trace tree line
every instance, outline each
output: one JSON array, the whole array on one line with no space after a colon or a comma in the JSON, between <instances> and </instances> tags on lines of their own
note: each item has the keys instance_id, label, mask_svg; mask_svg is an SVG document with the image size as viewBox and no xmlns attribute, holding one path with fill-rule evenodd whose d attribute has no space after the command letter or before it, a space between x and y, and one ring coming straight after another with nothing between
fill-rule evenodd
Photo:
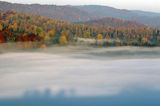
<instances>
[{"instance_id":1,"label":"tree line","mask_svg":"<svg viewBox=\"0 0 160 106\"><path fill-rule=\"evenodd\" d=\"M55 44L66 45L73 42L76 42L78 38L95 39L96 41L97 42L93 45L104 46L159 46L160 44L160 30L155 28L145 27L147 26L131 27L111 27L107 26L103 27L87 25L83 24L73 23L68 22L49 18L41 16L31 14L21 13L17 13L16 11L10 10L12 11L8 11L4 12L0 11L0 43L13 42L39 42L40 45L50 45Z\"/></svg>"}]
</instances>

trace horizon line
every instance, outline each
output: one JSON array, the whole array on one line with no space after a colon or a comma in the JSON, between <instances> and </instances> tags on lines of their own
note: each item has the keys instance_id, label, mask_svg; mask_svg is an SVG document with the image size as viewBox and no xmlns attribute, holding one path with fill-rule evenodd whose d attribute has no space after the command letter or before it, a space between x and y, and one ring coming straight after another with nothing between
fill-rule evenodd
<instances>
[{"instance_id":1,"label":"horizon line","mask_svg":"<svg viewBox=\"0 0 160 106\"><path fill-rule=\"evenodd\" d=\"M51 4L47 3L49 4L45 3L27 3L15 2L3 1L4 0L0 1L1 2L3 2L13 4L29 5L37 5L46 6L44 5L53 6L100 6L109 7L115 9L121 10L134 11L148 12L159 14L160 14L160 12L156 11L145 10L139 9L131 9L123 8L119 8L112 6L100 4L82 4L78 5L74 4L65 4L61 5L63 4L59 4L49 3Z\"/></svg>"}]
</instances>

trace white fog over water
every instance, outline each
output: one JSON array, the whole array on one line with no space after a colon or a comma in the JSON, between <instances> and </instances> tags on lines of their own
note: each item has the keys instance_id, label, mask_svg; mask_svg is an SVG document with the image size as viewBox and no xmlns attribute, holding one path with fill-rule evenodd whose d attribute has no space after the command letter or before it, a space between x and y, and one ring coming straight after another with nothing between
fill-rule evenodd
<instances>
[{"instance_id":1,"label":"white fog over water","mask_svg":"<svg viewBox=\"0 0 160 106\"><path fill-rule=\"evenodd\" d=\"M38 90L43 92L46 89L50 89L54 95L61 90L65 91L67 96L73 96L73 90L74 92L74 96L94 96L115 95L125 90L135 88L145 88L149 89L160 90L160 48L142 48L130 47L108 48L94 48L84 47L86 48L78 47L50 47L52 48L45 49L26 51L21 51L7 52L4 50L0 56L0 98L9 97L14 97L23 95L27 91Z\"/></svg>"}]
</instances>

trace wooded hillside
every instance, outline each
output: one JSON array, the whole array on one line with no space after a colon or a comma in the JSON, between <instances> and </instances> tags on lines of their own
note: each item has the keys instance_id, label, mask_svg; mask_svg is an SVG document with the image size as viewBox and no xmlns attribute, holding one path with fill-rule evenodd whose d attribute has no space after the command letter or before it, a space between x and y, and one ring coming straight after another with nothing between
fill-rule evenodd
<instances>
[{"instance_id":1,"label":"wooded hillside","mask_svg":"<svg viewBox=\"0 0 160 106\"><path fill-rule=\"evenodd\" d=\"M106 25L102 27L82 24L75 24L68 22L52 19L46 17L29 14L19 13L12 11L2 12L1 10L0 15L0 43L11 42L39 42L46 45L57 44L65 45L71 42L76 42L77 38L88 38L96 39L96 44L94 45L109 46L124 46L128 45L141 46L158 46L160 42L160 30L147 27L143 26L132 27L132 25L127 27L111 27Z\"/></svg>"}]
</instances>

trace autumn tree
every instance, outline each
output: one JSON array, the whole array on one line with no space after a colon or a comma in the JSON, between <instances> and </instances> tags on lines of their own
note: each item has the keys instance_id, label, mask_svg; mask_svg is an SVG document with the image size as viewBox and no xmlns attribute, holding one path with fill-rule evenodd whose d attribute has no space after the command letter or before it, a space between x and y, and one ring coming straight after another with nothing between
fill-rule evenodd
<instances>
[{"instance_id":1,"label":"autumn tree","mask_svg":"<svg viewBox=\"0 0 160 106\"><path fill-rule=\"evenodd\" d=\"M13 31L17 31L18 26L16 22L14 22L12 26L13 30Z\"/></svg>"},{"instance_id":2,"label":"autumn tree","mask_svg":"<svg viewBox=\"0 0 160 106\"><path fill-rule=\"evenodd\" d=\"M5 39L4 35L0 32L0 43L5 43Z\"/></svg>"},{"instance_id":3,"label":"autumn tree","mask_svg":"<svg viewBox=\"0 0 160 106\"><path fill-rule=\"evenodd\" d=\"M103 39L103 35L102 34L98 34L96 39L98 40L102 40Z\"/></svg>"},{"instance_id":4,"label":"autumn tree","mask_svg":"<svg viewBox=\"0 0 160 106\"><path fill-rule=\"evenodd\" d=\"M84 38L91 38L91 33L89 31L85 31L87 32L84 32Z\"/></svg>"},{"instance_id":5,"label":"autumn tree","mask_svg":"<svg viewBox=\"0 0 160 106\"><path fill-rule=\"evenodd\" d=\"M68 43L67 38L68 35L67 34L64 30L61 34L60 38L59 39L59 43L62 45L66 45Z\"/></svg>"},{"instance_id":6,"label":"autumn tree","mask_svg":"<svg viewBox=\"0 0 160 106\"><path fill-rule=\"evenodd\" d=\"M96 44L101 46L105 44L106 45L117 45L115 46L124 45L124 46L131 45L141 46L148 45L160 45L160 30L156 28L151 28L143 26L139 26L135 27L135 26L129 23L122 23L122 25L128 26L126 27L122 27L121 24L118 24L118 27L114 27L115 25L114 23L120 23L122 22L117 22L111 23L113 27L110 26L106 26L100 27L97 25L96 26L92 25L93 26L82 24L75 24L64 21L56 20L45 17L28 14L24 13L20 13L9 11L6 12L1 12L0 17L0 24L1 42L5 40L5 42L15 42L19 41L23 42L34 41L49 45L50 44L56 44L58 43L64 45L69 43L67 42L71 42L74 41L74 38L87 38L96 39Z\"/></svg>"},{"instance_id":7,"label":"autumn tree","mask_svg":"<svg viewBox=\"0 0 160 106\"><path fill-rule=\"evenodd\" d=\"M98 34L96 38L96 41L98 46L102 46L103 42L103 35L102 34Z\"/></svg>"},{"instance_id":8,"label":"autumn tree","mask_svg":"<svg viewBox=\"0 0 160 106\"><path fill-rule=\"evenodd\" d=\"M37 27L36 30L37 35L40 35L43 31L44 30L40 27Z\"/></svg>"},{"instance_id":9,"label":"autumn tree","mask_svg":"<svg viewBox=\"0 0 160 106\"><path fill-rule=\"evenodd\" d=\"M4 30L3 29L3 26L0 22L0 31Z\"/></svg>"},{"instance_id":10,"label":"autumn tree","mask_svg":"<svg viewBox=\"0 0 160 106\"><path fill-rule=\"evenodd\" d=\"M47 33L49 37L54 37L55 33L56 33L55 29L51 29L53 30L49 30Z\"/></svg>"}]
</instances>

